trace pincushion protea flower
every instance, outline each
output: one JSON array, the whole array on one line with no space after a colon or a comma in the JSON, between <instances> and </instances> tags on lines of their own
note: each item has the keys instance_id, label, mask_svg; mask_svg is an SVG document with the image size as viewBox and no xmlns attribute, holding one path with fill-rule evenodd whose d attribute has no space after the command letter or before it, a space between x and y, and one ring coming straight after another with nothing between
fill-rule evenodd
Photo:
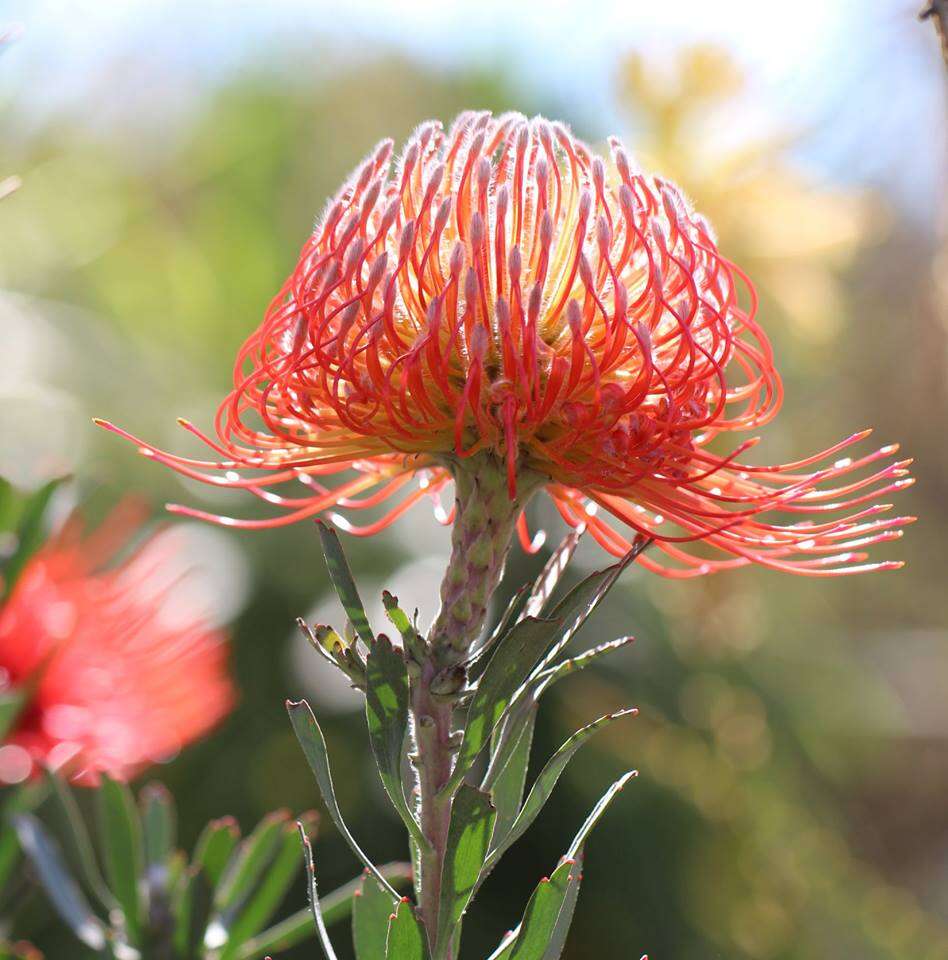
<instances>
[{"instance_id":1,"label":"pincushion protea flower","mask_svg":"<svg viewBox=\"0 0 948 960\"><path fill-rule=\"evenodd\" d=\"M228 712L235 696L226 669L225 635L208 625L203 615L171 586L156 591L155 582L181 576L183 558L168 537L147 540L129 559L107 570L101 567L135 530L125 511L119 511L92 535L83 538L75 517L29 561L0 610L0 687L7 693L23 692L24 701L12 731L0 749L0 782L25 780L40 763L63 768L81 782L94 782L100 771L124 779L203 734Z\"/></svg>"},{"instance_id":2,"label":"pincushion protea flower","mask_svg":"<svg viewBox=\"0 0 948 960\"><path fill-rule=\"evenodd\" d=\"M436 122L421 125L394 166L390 140L379 145L346 182L303 247L299 262L237 358L233 390L218 410L215 439L182 420L219 458L207 461L167 454L109 424L99 423L139 443L143 453L188 476L221 486L247 489L284 511L270 520L238 520L173 506L176 512L239 527L274 527L327 513L352 534L373 534L485 454L502 463L509 499L543 485L569 525L584 525L611 554L626 554L635 535L651 538L664 556L641 554L637 562L669 577L689 577L754 563L794 573L823 576L896 568L897 562L866 562L865 546L897 537L910 518L882 518L889 506L872 502L911 483L894 445L856 456L848 451L869 435L865 430L798 462L756 467L742 462L755 437L721 453L716 437L755 430L775 417L783 395L770 344L757 322L752 283L717 250L713 231L671 182L637 171L620 143L613 139L608 163L555 122L470 112L459 117L446 134ZM332 511L365 508L399 497L384 517L359 528ZM282 495L274 489L291 480L302 483L304 495ZM524 545L531 543L521 514L516 521Z\"/></svg>"}]
</instances>

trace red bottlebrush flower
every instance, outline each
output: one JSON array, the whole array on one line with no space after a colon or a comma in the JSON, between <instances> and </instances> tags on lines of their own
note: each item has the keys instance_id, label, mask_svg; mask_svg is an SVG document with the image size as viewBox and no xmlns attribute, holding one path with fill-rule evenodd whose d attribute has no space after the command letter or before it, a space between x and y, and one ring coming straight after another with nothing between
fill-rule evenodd
<instances>
[{"instance_id":1,"label":"red bottlebrush flower","mask_svg":"<svg viewBox=\"0 0 948 960\"><path fill-rule=\"evenodd\" d=\"M639 172L615 139L608 164L557 123L484 113L461 115L447 134L436 122L420 127L393 168L391 141L385 141L361 164L326 210L292 273L237 357L233 390L218 410L215 440L183 421L220 459L193 460L165 453L104 422L141 446L142 452L185 475L222 486L247 489L285 511L271 520L233 520L177 506L175 511L234 526L263 527L292 523L338 507L365 508L399 492L403 496L386 518L361 528L333 515L351 533L370 534L449 481L453 464L485 449L506 462L511 493L522 469L539 473L566 522L585 525L606 550L622 555L636 533L654 538L665 559L643 553L638 562L667 576L693 576L753 563L802 574L825 576L898 566L892 563L865 564L864 546L897 537L910 518L881 519L888 506L868 503L908 484L907 461L892 461L895 445L856 457L847 451L869 434L866 430L796 463L752 467L741 460L757 438L746 439L728 453L716 453L715 437L757 429L775 417L783 395L770 344L755 319L756 299L749 279L718 251L711 228L670 181ZM303 496L282 496L273 487L300 480ZM322 479L345 471L349 479L330 487ZM414 474L422 478L419 488L406 490Z\"/></svg>"},{"instance_id":2,"label":"red bottlebrush flower","mask_svg":"<svg viewBox=\"0 0 948 960\"><path fill-rule=\"evenodd\" d=\"M40 763L64 769L81 782L94 782L101 771L124 780L203 734L229 711L235 696L227 671L225 637L179 596L154 585L182 575L183 559L167 537L149 539L127 560L108 569L101 569L137 526L115 515L98 530L84 539L75 519L30 559L0 610L0 690L23 693L24 704L10 734L0 747L0 783L26 779Z\"/></svg>"}]
</instances>

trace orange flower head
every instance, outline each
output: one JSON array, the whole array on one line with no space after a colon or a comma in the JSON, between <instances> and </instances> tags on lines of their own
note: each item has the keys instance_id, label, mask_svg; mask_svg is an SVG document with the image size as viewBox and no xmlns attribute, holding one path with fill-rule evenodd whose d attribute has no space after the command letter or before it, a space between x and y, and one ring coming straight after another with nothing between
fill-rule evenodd
<instances>
[{"instance_id":1,"label":"orange flower head","mask_svg":"<svg viewBox=\"0 0 948 960\"><path fill-rule=\"evenodd\" d=\"M0 690L25 698L11 733L0 745L0 783L24 780L42 764L63 769L79 782L94 783L101 771L125 780L155 761L166 758L216 724L229 711L235 695L227 672L225 638L180 591L155 585L180 577L185 561L170 537L151 538L119 566L101 568L134 530L121 508L97 532L83 539L75 519L30 559L0 610Z\"/></svg>"},{"instance_id":2,"label":"orange flower head","mask_svg":"<svg viewBox=\"0 0 948 960\"><path fill-rule=\"evenodd\" d=\"M719 252L711 228L670 181L638 171L617 139L605 161L558 123L473 112L459 117L447 133L435 121L421 125L394 164L390 140L379 145L346 182L304 245L297 265L237 357L233 390L218 410L215 439L181 421L222 459L199 461L163 453L109 424L103 425L137 442L144 453L190 477L251 491L284 511L270 520L234 520L176 506L177 512L242 527L277 526L343 508L370 507L397 493L399 501L382 520L359 528L333 511L336 522L357 535L375 532L427 493L435 496L465 459L486 450L504 464L511 496L524 472L540 475L564 519L574 527L583 523L609 552L623 554L636 533L653 538L663 555L642 554L639 563L670 576L692 576L752 563L805 574L827 575L898 566L865 563L864 545L897 537L908 518L882 519L887 506L868 503L911 482L892 445L859 457L845 451L868 435L866 430L796 463L755 467L741 462L754 437L720 454L720 435L755 430L775 417L783 395L770 344L757 322L754 289L742 272ZM282 496L274 488L289 481L302 482L304 496ZM325 476L344 472L344 482L326 486Z\"/></svg>"}]
</instances>

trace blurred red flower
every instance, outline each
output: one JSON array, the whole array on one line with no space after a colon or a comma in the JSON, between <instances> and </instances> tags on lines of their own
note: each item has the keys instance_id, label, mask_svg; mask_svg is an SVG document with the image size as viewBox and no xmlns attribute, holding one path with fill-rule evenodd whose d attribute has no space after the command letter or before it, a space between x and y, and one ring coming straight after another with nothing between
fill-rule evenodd
<instances>
[{"instance_id":1,"label":"blurred red flower","mask_svg":"<svg viewBox=\"0 0 948 960\"><path fill-rule=\"evenodd\" d=\"M76 517L30 559L0 610L0 692L24 695L24 703L0 751L0 782L17 782L33 774L40 763L63 769L80 782L94 782L101 771L124 780L210 730L231 708L235 693L226 668L226 639L177 588L186 572L180 549L168 536L151 537L119 564L103 568L136 532L138 520L127 507L118 509L95 533L83 537Z\"/></svg>"},{"instance_id":2,"label":"blurred red flower","mask_svg":"<svg viewBox=\"0 0 948 960\"><path fill-rule=\"evenodd\" d=\"M473 112L459 117L447 134L434 122L420 126L392 171L392 142L384 141L346 182L303 247L299 262L237 358L233 390L218 410L215 439L182 420L220 459L194 460L165 453L104 421L99 423L139 443L142 452L187 476L225 487L247 489L285 512L269 520L234 520L179 506L174 511L238 527L269 527L298 521L335 508L369 508L398 493L402 498L383 518L359 528L333 512L335 523L355 534L373 534L426 494L436 496L465 458L486 449L505 462L512 494L522 470L540 474L563 518L574 527L584 522L607 551L623 555L635 533L653 537L660 552L642 553L638 562L667 576L688 577L753 563L781 570L822 576L898 567L898 563L865 564L864 546L898 537L909 518L881 518L890 506L872 501L909 484L906 461L894 461L895 444L858 457L847 451L870 433L866 430L793 463L757 467L741 462L756 436L720 453L714 438L758 428L775 417L783 396L770 344L756 320L756 299L750 280L718 251L712 229L670 181L638 171L617 139L608 165L558 123ZM303 496L283 496L273 489L290 480L303 483ZM329 488L322 478L343 472L351 477ZM530 542L521 516L521 540Z\"/></svg>"}]
</instances>

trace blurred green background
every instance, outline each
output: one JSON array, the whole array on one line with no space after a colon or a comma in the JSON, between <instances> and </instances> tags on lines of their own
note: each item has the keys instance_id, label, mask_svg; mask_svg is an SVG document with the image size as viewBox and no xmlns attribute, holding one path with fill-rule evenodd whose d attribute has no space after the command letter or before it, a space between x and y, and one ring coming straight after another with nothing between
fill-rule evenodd
<instances>
[{"instance_id":1,"label":"blurred green background","mask_svg":"<svg viewBox=\"0 0 948 960\"><path fill-rule=\"evenodd\" d=\"M868 424L916 458L918 482L897 508L922 520L886 553L910 561L901 574L820 582L753 570L680 584L632 572L586 631L596 641L631 632L639 638L627 656L561 685L542 715L534 757L540 761L578 723L631 700L643 711L635 722L594 742L567 770L552 804L487 885L470 927L467 957L484 956L519 916L522 904L602 788L629 765L642 771L589 844L584 890L566 957L581 960L650 956L670 960L948 959L948 726L946 410L945 80L934 31L914 20L914 4L801 3L792 11L739 2L630 11L617 4L434 5L409 3L397 11L361 0L342 11L318 4L5 3L3 17L23 22L22 36L0 58L3 175L19 173L24 186L0 206L0 472L26 488L65 468L76 474L80 499L97 515L128 491L147 496L156 512L170 499L248 515L252 500L183 483L89 423L103 415L172 450L193 449L173 418L180 414L207 426L228 383L233 356L289 270L314 217L348 171L383 135L403 139L420 121L478 107L560 117L592 143L618 133L646 167L676 178L717 228L722 249L754 278L786 383L787 406L760 449L761 462L804 455ZM318 801L282 708L284 698L307 696L327 726L338 790L356 836L378 861L404 856L400 827L380 792L353 701L293 633L298 614L338 621L311 526L255 533L194 530L194 558L217 616L233 620L233 663L242 700L218 732L153 773L175 792L188 845L207 818L234 813L247 828L272 807L308 808ZM423 506L372 542L345 540L367 594L387 586L429 615L448 539ZM316 850L325 890L357 872L344 843L326 824ZM79 955L33 911L23 930L52 957ZM543 562L514 551L507 583L517 583ZM556 540L562 528L542 504L532 519ZM581 552L577 574L605 561L591 546ZM315 943L291 955L315 956Z\"/></svg>"}]
</instances>

